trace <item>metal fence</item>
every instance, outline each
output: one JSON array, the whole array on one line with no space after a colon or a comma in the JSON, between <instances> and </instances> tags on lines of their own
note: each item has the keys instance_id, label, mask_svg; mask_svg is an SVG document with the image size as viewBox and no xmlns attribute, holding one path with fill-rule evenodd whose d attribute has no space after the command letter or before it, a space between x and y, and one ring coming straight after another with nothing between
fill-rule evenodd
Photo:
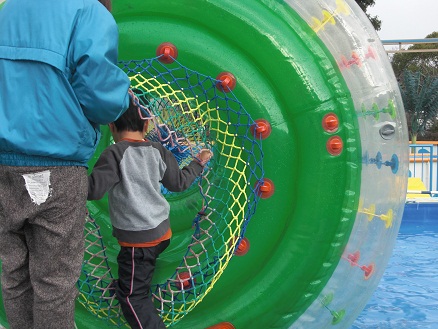
<instances>
[{"instance_id":1,"label":"metal fence","mask_svg":"<svg viewBox=\"0 0 438 329\"><path fill-rule=\"evenodd\" d=\"M421 180L429 191L438 190L438 183L437 179L438 175L438 170L437 159L438 155L437 148L437 142L429 144L410 144L410 151L409 177L413 177L420 178Z\"/></svg>"}]
</instances>

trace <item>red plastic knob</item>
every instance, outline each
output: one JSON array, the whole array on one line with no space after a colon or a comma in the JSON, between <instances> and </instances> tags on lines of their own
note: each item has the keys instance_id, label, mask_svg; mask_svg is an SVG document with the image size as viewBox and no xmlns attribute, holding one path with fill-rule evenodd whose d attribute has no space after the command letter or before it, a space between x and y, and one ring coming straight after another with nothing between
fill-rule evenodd
<instances>
[{"instance_id":1,"label":"red plastic knob","mask_svg":"<svg viewBox=\"0 0 438 329\"><path fill-rule=\"evenodd\" d=\"M372 46L370 46L368 47L368 51L365 56L367 58L377 59L376 58L377 56L376 52Z\"/></svg>"},{"instance_id":2,"label":"red plastic knob","mask_svg":"<svg viewBox=\"0 0 438 329\"><path fill-rule=\"evenodd\" d=\"M236 79L234 75L232 73L228 72L221 72L215 79L219 81L216 83L216 87L220 90L224 92L229 92L233 90L235 88L236 84Z\"/></svg>"},{"instance_id":3,"label":"red plastic knob","mask_svg":"<svg viewBox=\"0 0 438 329\"><path fill-rule=\"evenodd\" d=\"M362 64L362 62L359 55L355 52L353 50L351 60L349 62L350 65L355 64L360 67Z\"/></svg>"},{"instance_id":4,"label":"red plastic knob","mask_svg":"<svg viewBox=\"0 0 438 329\"><path fill-rule=\"evenodd\" d=\"M324 130L328 132L332 133L337 131L339 127L339 120L336 114L332 113L328 113L323 117L322 124Z\"/></svg>"},{"instance_id":5,"label":"red plastic knob","mask_svg":"<svg viewBox=\"0 0 438 329\"><path fill-rule=\"evenodd\" d=\"M361 266L361 268L364 272L364 276L365 280L367 280L373 275L375 268L375 267L374 263L371 263L371 264L367 266L365 265Z\"/></svg>"},{"instance_id":6,"label":"red plastic knob","mask_svg":"<svg viewBox=\"0 0 438 329\"><path fill-rule=\"evenodd\" d=\"M265 139L266 138L271 134L272 130L270 123L267 120L263 119L259 119L255 120L255 124L252 125L251 128L252 135L257 138Z\"/></svg>"},{"instance_id":7,"label":"red plastic knob","mask_svg":"<svg viewBox=\"0 0 438 329\"><path fill-rule=\"evenodd\" d=\"M177 278L176 285L180 290L184 290L192 287L192 278L189 272L180 272L182 273L178 273Z\"/></svg>"},{"instance_id":8,"label":"red plastic knob","mask_svg":"<svg viewBox=\"0 0 438 329\"><path fill-rule=\"evenodd\" d=\"M235 255L239 256L243 256L244 255L249 251L250 245L249 240L245 237L241 239L238 246L235 251Z\"/></svg>"},{"instance_id":9,"label":"red plastic knob","mask_svg":"<svg viewBox=\"0 0 438 329\"><path fill-rule=\"evenodd\" d=\"M167 64L174 62L178 55L178 51L175 45L169 42L163 42L158 46L156 51L156 55L161 62Z\"/></svg>"},{"instance_id":10,"label":"red plastic knob","mask_svg":"<svg viewBox=\"0 0 438 329\"><path fill-rule=\"evenodd\" d=\"M342 139L338 136L332 136L327 142L326 146L327 150L331 155L336 156L341 154L343 149L343 143Z\"/></svg>"},{"instance_id":11,"label":"red plastic knob","mask_svg":"<svg viewBox=\"0 0 438 329\"><path fill-rule=\"evenodd\" d=\"M215 325L211 326L205 329L235 329L235 326L229 322L222 322Z\"/></svg>"},{"instance_id":12,"label":"red plastic knob","mask_svg":"<svg viewBox=\"0 0 438 329\"><path fill-rule=\"evenodd\" d=\"M263 199L269 198L270 197L274 194L275 188L274 184L270 179L264 178L263 178L262 182L256 184L259 184L258 189L258 195Z\"/></svg>"}]
</instances>

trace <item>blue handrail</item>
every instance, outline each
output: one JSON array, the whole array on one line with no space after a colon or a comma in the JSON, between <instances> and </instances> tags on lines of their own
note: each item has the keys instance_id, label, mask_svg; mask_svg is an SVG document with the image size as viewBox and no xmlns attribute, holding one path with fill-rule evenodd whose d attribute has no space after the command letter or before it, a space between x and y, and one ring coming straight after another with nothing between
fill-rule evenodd
<instances>
[{"instance_id":1,"label":"blue handrail","mask_svg":"<svg viewBox=\"0 0 438 329\"><path fill-rule=\"evenodd\" d=\"M435 154L435 149L433 144L411 144L409 146L411 151L415 151L412 153L410 153L410 159L413 160L413 166L410 165L410 176L420 178L424 183L428 182L429 190L432 191L434 185L436 188L438 191L438 180L435 178L438 177L438 165L436 171L437 176L434 177L434 159L438 158ZM428 177L426 177L426 158L429 163L429 173ZM418 163L420 163L420 168L416 168Z\"/></svg>"}]
</instances>

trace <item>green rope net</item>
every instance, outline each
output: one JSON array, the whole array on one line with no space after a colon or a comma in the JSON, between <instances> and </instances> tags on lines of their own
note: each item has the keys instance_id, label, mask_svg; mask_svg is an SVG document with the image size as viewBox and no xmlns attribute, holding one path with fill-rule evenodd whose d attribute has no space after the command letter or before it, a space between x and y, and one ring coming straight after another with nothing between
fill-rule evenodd
<instances>
[{"instance_id":1,"label":"green rope net","mask_svg":"<svg viewBox=\"0 0 438 329\"><path fill-rule=\"evenodd\" d=\"M175 60L170 64L164 64L158 58L121 62L121 66L130 77L132 87L143 110L142 114L150 120L146 139L160 142L174 154L181 167L188 164L201 148L210 148L215 155L206 166L203 175L188 189L198 194L201 206L193 214L192 230L187 247L173 268L172 273L164 282L155 283L151 288L152 297L159 313L167 326L173 325L200 303L221 276L242 240L249 220L254 213L260 196L259 189L263 182L264 173L262 164L263 156L260 136L254 136L255 123L229 88L222 86L221 81L188 69ZM126 325L112 287L115 278L110 267L106 250L106 238L101 235L99 226L93 218L94 209L90 209L90 215L87 219L85 232L86 242L86 254L78 286L80 291L79 302L95 315L118 327ZM162 191L172 206L172 193L163 188ZM166 257L166 252L160 258Z\"/></svg>"}]
</instances>

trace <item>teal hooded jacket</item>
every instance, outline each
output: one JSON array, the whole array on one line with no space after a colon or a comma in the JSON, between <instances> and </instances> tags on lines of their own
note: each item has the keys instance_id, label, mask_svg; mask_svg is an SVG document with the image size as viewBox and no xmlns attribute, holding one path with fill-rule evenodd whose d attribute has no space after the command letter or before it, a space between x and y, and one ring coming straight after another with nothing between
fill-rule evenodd
<instances>
[{"instance_id":1,"label":"teal hooded jacket","mask_svg":"<svg viewBox=\"0 0 438 329\"><path fill-rule=\"evenodd\" d=\"M118 48L118 29L113 17L102 4L95 0L7 0L0 10L0 165L21 166L63 166L74 165L85 166L94 152L100 137L99 125L107 124L117 119L128 107L129 101L128 90L130 82L126 74L117 66Z\"/></svg>"}]
</instances>

